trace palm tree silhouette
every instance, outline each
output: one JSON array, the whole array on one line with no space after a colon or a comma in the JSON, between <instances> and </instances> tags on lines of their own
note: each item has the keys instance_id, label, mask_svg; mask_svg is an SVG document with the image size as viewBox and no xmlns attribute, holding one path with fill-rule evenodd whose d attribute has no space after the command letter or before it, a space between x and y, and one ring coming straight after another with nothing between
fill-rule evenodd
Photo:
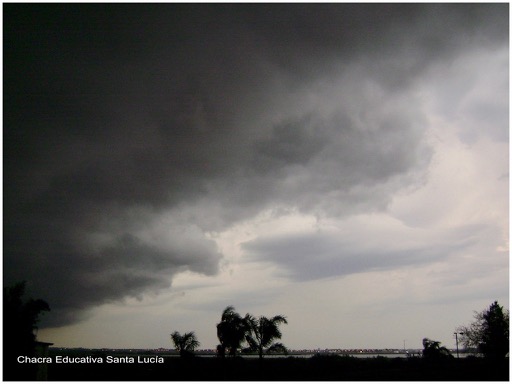
<instances>
[{"instance_id":1,"label":"palm tree silhouette","mask_svg":"<svg viewBox=\"0 0 512 384\"><path fill-rule=\"evenodd\" d=\"M193 354L194 349L200 345L199 341L198 341L194 332L189 332L182 335L176 331L171 334L171 338L176 350L179 352L181 357L189 356Z\"/></svg>"},{"instance_id":2,"label":"palm tree silhouette","mask_svg":"<svg viewBox=\"0 0 512 384\"><path fill-rule=\"evenodd\" d=\"M451 358L453 357L447 347L441 346L441 342L432 340L428 338L424 338L422 342L424 347L423 352L423 357L428 359L432 359Z\"/></svg>"},{"instance_id":3,"label":"palm tree silhouette","mask_svg":"<svg viewBox=\"0 0 512 384\"><path fill-rule=\"evenodd\" d=\"M262 315L258 318L248 315L248 321L250 332L246 335L246 339L249 345L251 350L258 351L260 359L263 359L263 351L270 352L287 352L286 347L280 343L271 343L276 339L280 339L282 335L281 331L279 329L279 325L283 323L287 325L287 321L284 316L280 315L275 316L270 319Z\"/></svg>"},{"instance_id":4,"label":"palm tree silhouette","mask_svg":"<svg viewBox=\"0 0 512 384\"><path fill-rule=\"evenodd\" d=\"M217 334L220 344L221 356L223 351L227 350L231 356L236 356L237 351L238 349L244 341L246 336L249 331L248 314L243 318L235 310L234 306L227 306L223 312L221 318L221 322L217 324Z\"/></svg>"}]
</instances>

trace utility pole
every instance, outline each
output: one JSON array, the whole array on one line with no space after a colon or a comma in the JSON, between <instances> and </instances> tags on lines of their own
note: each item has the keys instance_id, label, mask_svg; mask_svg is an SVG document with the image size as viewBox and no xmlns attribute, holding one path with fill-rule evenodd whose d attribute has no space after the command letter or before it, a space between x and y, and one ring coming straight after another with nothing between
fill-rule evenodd
<instances>
[{"instance_id":1,"label":"utility pole","mask_svg":"<svg viewBox=\"0 0 512 384\"><path fill-rule=\"evenodd\" d=\"M458 334L462 335L465 333L459 332L460 333L454 332L456 340L456 348L457 358L459 358L459 354L458 341Z\"/></svg>"}]
</instances>

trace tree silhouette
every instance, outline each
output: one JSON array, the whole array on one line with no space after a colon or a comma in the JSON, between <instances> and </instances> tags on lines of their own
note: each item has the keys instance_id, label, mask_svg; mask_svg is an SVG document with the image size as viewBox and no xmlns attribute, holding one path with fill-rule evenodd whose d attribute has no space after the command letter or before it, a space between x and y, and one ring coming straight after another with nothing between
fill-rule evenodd
<instances>
[{"instance_id":1,"label":"tree silhouette","mask_svg":"<svg viewBox=\"0 0 512 384\"><path fill-rule=\"evenodd\" d=\"M221 345L218 348L218 352L219 356L223 356L227 350L230 356L236 356L237 351L241 346L244 341L247 334L249 332L248 315L244 318L236 312L234 306L227 306L223 312L221 318L221 322L217 324L217 335Z\"/></svg>"},{"instance_id":2,"label":"tree silhouette","mask_svg":"<svg viewBox=\"0 0 512 384\"><path fill-rule=\"evenodd\" d=\"M501 307L496 300L483 315L484 321L484 325L482 342L480 345L480 350L486 358L499 359L504 358L509 351L509 322L508 313L504 314L503 307Z\"/></svg>"},{"instance_id":3,"label":"tree silhouette","mask_svg":"<svg viewBox=\"0 0 512 384\"><path fill-rule=\"evenodd\" d=\"M171 338L176 350L179 352L181 357L192 356L194 349L200 345L199 341L198 341L194 332L189 332L182 335L176 331L171 334Z\"/></svg>"},{"instance_id":4,"label":"tree silhouette","mask_svg":"<svg viewBox=\"0 0 512 384\"><path fill-rule=\"evenodd\" d=\"M432 340L428 338L423 338L423 345L424 346L423 353L423 358L430 359L434 360L453 357L450 352L446 347L442 346L440 342Z\"/></svg>"},{"instance_id":5,"label":"tree silhouette","mask_svg":"<svg viewBox=\"0 0 512 384\"><path fill-rule=\"evenodd\" d=\"M280 343L271 343L276 339L280 339L282 335L279 329L279 325L283 323L287 325L287 321L284 316L280 315L275 316L269 319L263 316L256 318L250 315L249 315L247 319L249 327L249 333L246 338L251 350L258 351L260 359L263 358L263 353L266 349L266 353L273 352L286 352L286 347Z\"/></svg>"},{"instance_id":6,"label":"tree silhouette","mask_svg":"<svg viewBox=\"0 0 512 384\"><path fill-rule=\"evenodd\" d=\"M496 301L490 305L489 309L479 312L475 312L475 321L468 326L461 326L457 328L457 332L462 333L461 338L461 342L467 349L476 349L486 357L492 359L501 359L505 357L509 351L509 311L504 309Z\"/></svg>"},{"instance_id":7,"label":"tree silhouette","mask_svg":"<svg viewBox=\"0 0 512 384\"><path fill-rule=\"evenodd\" d=\"M41 299L29 299L24 301L24 297L27 283L23 281L3 289L3 330L4 340L3 344L4 350L4 370L5 374L4 379L21 379L12 376L17 376L21 367L16 362L17 356L27 356L31 357L35 356L36 337L33 331L37 330L37 326L41 312L50 311L48 303Z\"/></svg>"}]
</instances>

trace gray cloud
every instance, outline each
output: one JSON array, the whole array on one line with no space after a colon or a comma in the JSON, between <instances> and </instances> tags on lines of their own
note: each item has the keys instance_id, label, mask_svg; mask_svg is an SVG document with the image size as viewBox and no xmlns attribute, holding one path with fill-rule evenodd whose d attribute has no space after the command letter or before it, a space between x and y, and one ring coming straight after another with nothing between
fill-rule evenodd
<instances>
[{"instance_id":1,"label":"gray cloud","mask_svg":"<svg viewBox=\"0 0 512 384\"><path fill-rule=\"evenodd\" d=\"M242 247L247 256L247 260L269 262L280 266L284 275L296 281L306 281L373 271L394 269L398 267L413 267L445 259L450 256L453 252L462 250L476 242L469 236L463 236L467 228L457 231L457 237L448 242L417 245L404 245L392 236L388 239L372 241L372 232L366 233L366 243L362 246L361 239L354 241L354 234L348 236L341 233L332 233L320 232L308 234L277 236L265 238L260 238L244 243Z\"/></svg>"},{"instance_id":2,"label":"gray cloud","mask_svg":"<svg viewBox=\"0 0 512 384\"><path fill-rule=\"evenodd\" d=\"M80 318L80 311L108 302L169 287L175 274L185 270L214 275L221 256L203 231L221 230L268 207L297 207L300 211L339 216L383 209L400 186L416 182L428 163L431 151L424 141L425 117L408 90L431 64L450 58L469 46L483 43L504 44L508 38L507 5L253 5L135 5L93 4L71 5L7 4L4 8L4 275L6 283L25 278L61 314L53 321L60 324ZM170 243L150 236L145 231L166 215L173 217L167 224Z\"/></svg>"}]
</instances>

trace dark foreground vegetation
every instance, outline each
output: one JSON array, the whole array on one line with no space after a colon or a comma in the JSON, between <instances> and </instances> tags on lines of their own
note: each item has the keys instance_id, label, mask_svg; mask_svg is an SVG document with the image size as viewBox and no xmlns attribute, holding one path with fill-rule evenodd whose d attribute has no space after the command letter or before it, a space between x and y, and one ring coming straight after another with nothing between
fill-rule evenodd
<instances>
[{"instance_id":1,"label":"dark foreground vegetation","mask_svg":"<svg viewBox=\"0 0 512 384\"><path fill-rule=\"evenodd\" d=\"M430 361L420 358L388 358L384 357L368 358L360 358L344 356L314 356L310 358L299 358L295 357L260 359L228 358L224 359L196 357L188 358L166 357L161 364L53 364L48 367L48 380L53 381L223 381L431 381L509 381L509 368L508 359L498 362L491 362L481 358L454 359L443 361Z\"/></svg>"},{"instance_id":2,"label":"dark foreground vegetation","mask_svg":"<svg viewBox=\"0 0 512 384\"><path fill-rule=\"evenodd\" d=\"M24 299L25 283L21 282L11 287L4 288L4 310L3 381L30 381L39 380L62 381L509 381L509 313L495 301L488 309L477 313L472 324L460 328L454 333L457 339L457 356L459 335L465 349L477 351L483 358L469 357L461 359L456 358L438 341L424 338L422 357L396 358L379 357L368 358L334 355L316 355L309 358L299 357L287 357L271 358L268 353L287 353L287 348L282 344L274 341L281 339L280 325L287 324L286 317L281 315L270 317L238 314L233 306L228 306L222 313L221 320L217 325L217 335L220 342L216 351L216 357L205 357L195 356L194 351L200 344L193 331L182 334L176 331L170 334L177 356L161 356L150 351L132 352L123 356L111 350L90 350L82 349L65 351L48 347L52 344L36 341L36 332L40 313L49 311L49 306L44 300ZM255 354L256 358L242 358L238 351Z\"/></svg>"}]
</instances>

